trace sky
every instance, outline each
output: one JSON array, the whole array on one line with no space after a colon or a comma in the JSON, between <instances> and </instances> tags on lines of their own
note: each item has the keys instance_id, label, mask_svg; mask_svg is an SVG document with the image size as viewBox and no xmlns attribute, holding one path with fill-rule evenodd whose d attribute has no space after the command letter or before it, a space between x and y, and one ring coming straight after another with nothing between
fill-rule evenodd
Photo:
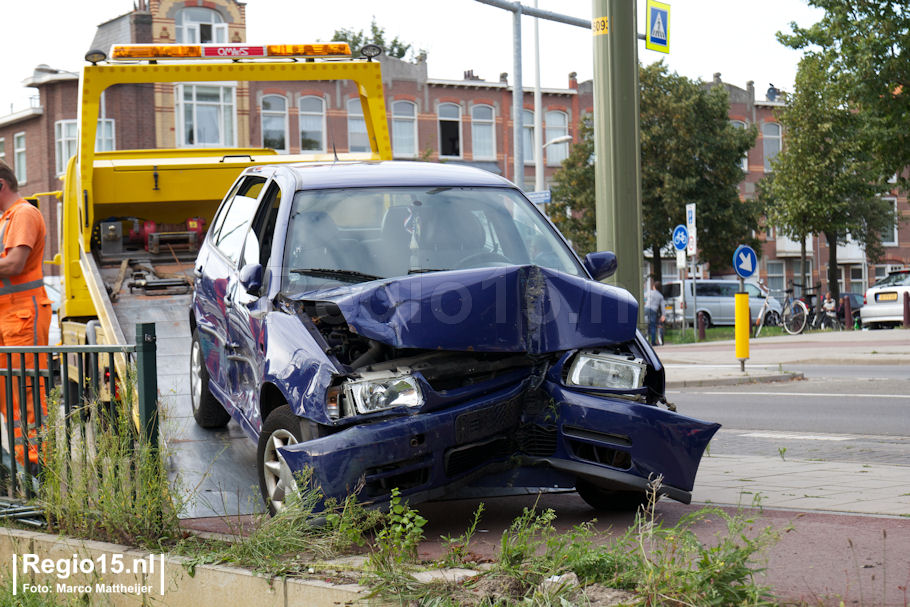
<instances>
[{"instance_id":1,"label":"sky","mask_svg":"<svg viewBox=\"0 0 910 607\"><path fill-rule=\"evenodd\" d=\"M327 41L336 29L368 30L372 18L392 36L427 52L429 78L461 80L466 69L485 80L498 81L500 72L513 73L512 13L471 0L328 0L246 0L248 42L278 43ZM781 90L791 90L801 52L788 49L776 42L775 32L789 30L790 21L806 26L818 21L823 12L808 6L805 0L668 0L671 7L669 28L670 55L646 50L642 41L638 48L640 61L647 64L662 60L675 72L693 79L710 80L717 71L725 82L744 88L749 80L754 81L759 99L771 83ZM28 107L29 97L37 92L21 85L38 64L71 71L80 70L98 24L132 10L134 0L93 0L87 3L70 0L38 0L15 2L4 2L3 18L8 25L0 39L0 116ZM541 86L545 88L567 88L569 72L577 72L580 82L593 76L593 48L591 31L576 26L540 21ZM539 8L588 20L592 18L592 0L538 0ZM523 86L534 86L533 19L525 15L522 26ZM638 0L638 31L644 33L645 0ZM533 6L535 0L523 0L525 5Z\"/></svg>"}]
</instances>

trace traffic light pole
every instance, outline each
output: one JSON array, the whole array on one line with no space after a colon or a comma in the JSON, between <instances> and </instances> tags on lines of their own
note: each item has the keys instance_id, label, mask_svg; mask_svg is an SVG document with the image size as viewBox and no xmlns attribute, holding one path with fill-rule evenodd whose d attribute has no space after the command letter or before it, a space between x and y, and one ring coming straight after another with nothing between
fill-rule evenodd
<instances>
[{"instance_id":1,"label":"traffic light pole","mask_svg":"<svg viewBox=\"0 0 910 607\"><path fill-rule=\"evenodd\" d=\"M611 250L617 255L618 269L610 281L630 291L636 298L642 298L641 176L639 122L639 79L637 49L637 2L633 0L593 0L593 14L595 25L601 18L607 18L603 28L594 27L592 31L594 39L595 161L596 225L598 250Z\"/></svg>"}]
</instances>

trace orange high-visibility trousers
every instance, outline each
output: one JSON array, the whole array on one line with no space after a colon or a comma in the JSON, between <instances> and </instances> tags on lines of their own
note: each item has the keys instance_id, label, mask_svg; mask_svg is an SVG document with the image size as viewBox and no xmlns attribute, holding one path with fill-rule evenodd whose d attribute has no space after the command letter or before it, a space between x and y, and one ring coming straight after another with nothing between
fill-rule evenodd
<instances>
[{"instance_id":1,"label":"orange high-visibility trousers","mask_svg":"<svg viewBox=\"0 0 910 607\"><path fill-rule=\"evenodd\" d=\"M5 446L8 441L7 419L12 418L14 425L15 452L17 461L21 465L25 463L22 424L22 404L19 396L24 392L25 421L29 446L28 461L37 464L40 459L36 443L38 429L36 423L33 390L37 389L42 421L47 416L47 407L44 392L44 379L36 386L31 372L34 368L34 355L23 355L26 372L25 384L20 386L22 361L17 353L8 357L0 354L0 368L6 369L9 361L13 378L10 388L12 398L8 400L5 374L0 375L0 416L3 422L0 431ZM47 346L52 312L42 286L40 294L33 291L0 298L0 346ZM42 354L39 358L39 369L47 369L47 356Z\"/></svg>"}]
</instances>

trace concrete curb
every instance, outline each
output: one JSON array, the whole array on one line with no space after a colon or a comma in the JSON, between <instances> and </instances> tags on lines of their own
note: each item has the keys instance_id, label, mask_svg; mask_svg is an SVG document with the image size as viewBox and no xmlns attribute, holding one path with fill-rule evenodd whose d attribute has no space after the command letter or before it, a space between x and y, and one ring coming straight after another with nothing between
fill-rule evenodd
<instances>
[{"instance_id":1,"label":"concrete curb","mask_svg":"<svg viewBox=\"0 0 910 607\"><path fill-rule=\"evenodd\" d=\"M91 604L133 607L140 603L144 605L166 605L170 607L198 607L203 596L209 605L255 605L259 607L285 607L289 605L306 605L310 607L337 607L341 605L379 605L379 601L365 601L369 591L356 584L336 584L316 579L268 578L243 569L219 565L196 565L191 572L184 566L187 558L165 555L163 570L150 573L129 570L140 560L149 561L149 553L127 546L65 537L4 527L0 533L0 562L12 563L13 556L37 555L40 562L46 559L71 564L75 561L92 560L96 571L88 573L75 572L64 579L58 579L55 571L23 574L21 561L18 569L17 592L23 593L23 583L41 584L50 588L40 594L51 597L56 596L59 583L90 588L88 592L62 591L62 596L75 597L87 594ZM126 570L120 573L111 573L115 555ZM137 587L142 586L151 587L146 591L124 590L117 585ZM97 591L98 584L116 587L112 592ZM162 558L154 555L155 566L161 568ZM100 573L101 561L106 564L107 572ZM13 570L8 569L9 581ZM162 583L165 591L160 593Z\"/></svg>"},{"instance_id":2,"label":"concrete curb","mask_svg":"<svg viewBox=\"0 0 910 607\"><path fill-rule=\"evenodd\" d=\"M668 381L666 384L666 389L690 387L701 387L724 386L765 383L792 381L805 379L804 374L799 372L789 372L781 374L729 377Z\"/></svg>"}]
</instances>

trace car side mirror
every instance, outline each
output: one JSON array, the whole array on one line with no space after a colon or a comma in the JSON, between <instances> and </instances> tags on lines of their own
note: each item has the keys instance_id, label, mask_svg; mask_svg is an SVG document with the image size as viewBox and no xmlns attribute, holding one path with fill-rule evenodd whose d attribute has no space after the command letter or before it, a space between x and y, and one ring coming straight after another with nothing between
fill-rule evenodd
<instances>
[{"instance_id":1,"label":"car side mirror","mask_svg":"<svg viewBox=\"0 0 910 607\"><path fill-rule=\"evenodd\" d=\"M613 275L616 271L618 265L616 257L614 253L610 251L589 253L584 260L584 265L595 281L600 281Z\"/></svg>"},{"instance_id":2,"label":"car side mirror","mask_svg":"<svg viewBox=\"0 0 910 607\"><path fill-rule=\"evenodd\" d=\"M239 282L249 295L259 297L262 286L263 274L263 268L261 264L247 264L241 270L239 276Z\"/></svg>"}]
</instances>

